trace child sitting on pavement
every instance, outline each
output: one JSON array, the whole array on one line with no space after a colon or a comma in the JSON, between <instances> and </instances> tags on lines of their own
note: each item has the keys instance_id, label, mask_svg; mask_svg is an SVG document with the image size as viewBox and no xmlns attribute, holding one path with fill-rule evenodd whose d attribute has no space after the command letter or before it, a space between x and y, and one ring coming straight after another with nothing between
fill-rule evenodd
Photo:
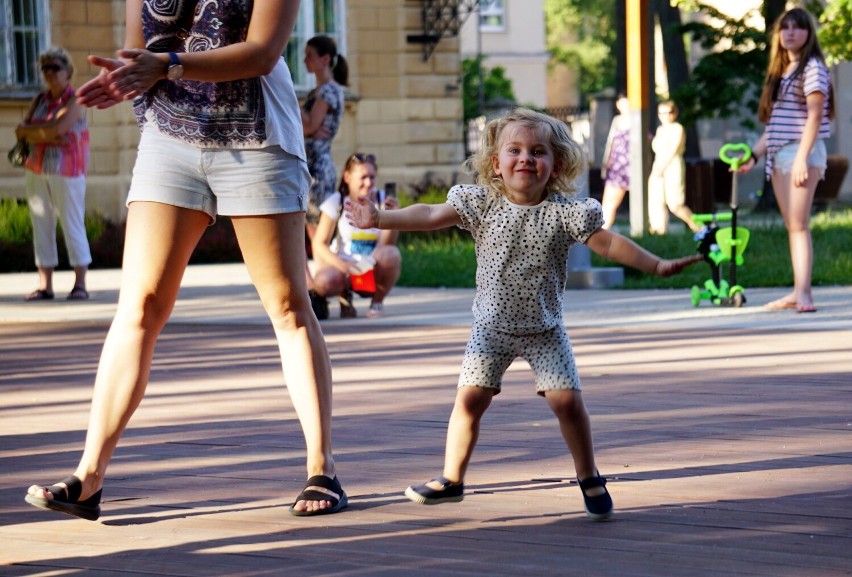
<instances>
[{"instance_id":1,"label":"child sitting on pavement","mask_svg":"<svg viewBox=\"0 0 852 577\"><path fill-rule=\"evenodd\" d=\"M415 204L399 210L380 210L364 199L347 200L345 216L357 227L397 230L434 230L455 225L472 232L477 254L476 293L473 306L474 322L461 369L455 404L449 421L443 475L404 491L408 498L423 505L462 501L464 494L464 477L477 440L482 416L500 390L503 374L516 357L526 358L534 372L537 394L545 397L556 416L573 460L588 516L598 521L611 517L614 505L595 463L589 417L582 399L579 377L562 315L568 251L575 242L584 243L598 255L655 275L669 276L702 259L700 254L675 260L662 260L621 235L602 228L602 208L596 199L573 199L574 183L588 166L582 147L572 140L565 124L541 113L518 108L490 122L483 136L479 152L466 163L477 175L477 185L454 185L445 204Z\"/></svg>"}]
</instances>

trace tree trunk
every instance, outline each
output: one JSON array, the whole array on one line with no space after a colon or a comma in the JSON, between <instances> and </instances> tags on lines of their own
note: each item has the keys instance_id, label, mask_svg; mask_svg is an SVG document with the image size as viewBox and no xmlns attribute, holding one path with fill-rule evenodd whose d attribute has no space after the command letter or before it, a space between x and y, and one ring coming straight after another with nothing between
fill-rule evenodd
<instances>
[{"instance_id":1,"label":"tree trunk","mask_svg":"<svg viewBox=\"0 0 852 577\"><path fill-rule=\"evenodd\" d=\"M677 31L681 25L681 18L679 8L671 6L669 0L655 0L654 5L662 33L663 49L663 56L665 60L667 77L670 93L689 81L689 71L682 33ZM686 145L685 156L689 158L699 158L701 154L696 125L686 127Z\"/></svg>"},{"instance_id":2,"label":"tree trunk","mask_svg":"<svg viewBox=\"0 0 852 577\"><path fill-rule=\"evenodd\" d=\"M786 0L764 0L762 11L765 22L765 29L768 37L771 31L773 25L777 18L781 16L785 12L786 4Z\"/></svg>"},{"instance_id":3,"label":"tree trunk","mask_svg":"<svg viewBox=\"0 0 852 577\"><path fill-rule=\"evenodd\" d=\"M615 86L617 94L626 94L627 90L626 38L626 8L625 4L626 0L615 0L615 25L617 26L615 51L616 59L616 63Z\"/></svg>"}]
</instances>

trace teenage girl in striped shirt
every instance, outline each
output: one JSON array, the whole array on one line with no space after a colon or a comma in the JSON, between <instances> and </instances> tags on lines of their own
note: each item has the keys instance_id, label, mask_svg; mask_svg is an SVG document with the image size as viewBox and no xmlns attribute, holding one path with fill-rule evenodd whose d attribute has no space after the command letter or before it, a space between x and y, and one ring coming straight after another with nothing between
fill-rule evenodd
<instances>
[{"instance_id":1,"label":"teenage girl in striped shirt","mask_svg":"<svg viewBox=\"0 0 852 577\"><path fill-rule=\"evenodd\" d=\"M787 295L764 306L767 310L793 309L800 313L815 312L811 288L813 253L810 226L810 214L817 182L824 178L827 165L827 155L824 140L830 136L830 120L834 115L834 99L829 72L817 40L815 23L811 15L803 9L795 8L784 13L776 22L773 28L769 63L758 112L759 120L766 125L765 131L753 148L753 157L739 168L740 173L749 173L760 157L766 157L765 170L767 180L771 179L778 204L788 233L794 280L793 290Z\"/></svg>"}]
</instances>

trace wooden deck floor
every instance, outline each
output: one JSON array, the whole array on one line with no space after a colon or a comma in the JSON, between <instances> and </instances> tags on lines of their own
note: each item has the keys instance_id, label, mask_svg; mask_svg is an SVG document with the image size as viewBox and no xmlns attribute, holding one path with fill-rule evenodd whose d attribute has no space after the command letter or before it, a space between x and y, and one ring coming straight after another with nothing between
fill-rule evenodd
<instances>
[{"instance_id":1,"label":"wooden deck floor","mask_svg":"<svg viewBox=\"0 0 852 577\"><path fill-rule=\"evenodd\" d=\"M406 485L439 474L447 419L467 329L457 326L363 328L338 326L325 330L335 369L334 439L339 473L351 503L340 515L296 519L286 512L304 479L301 433L284 389L270 329L254 325L169 324L160 342L148 394L124 438L109 471L101 520L93 523L39 511L22 502L26 485L59 480L73 469L82 446L91 381L106 323L0 324L0 427L3 436L0 451L0 573L6 577L91 575L228 576L288 575L357 576L425 575L742 576L831 576L852 574L852 433L850 423L852 380L852 329L827 331L721 330L651 327L633 330L577 329L572 331L594 429L599 467L609 479L618 514L606 524L587 521L568 456L546 402L532 394L528 370L522 363L510 368L503 391L488 412L467 481L470 488L464 503L432 507L413 505L401 495Z\"/></svg>"},{"instance_id":2,"label":"wooden deck floor","mask_svg":"<svg viewBox=\"0 0 852 577\"><path fill-rule=\"evenodd\" d=\"M689 309L688 295L663 291L569 291L566 314L592 418L598 463L616 502L617 515L608 523L587 520L571 463L547 404L533 393L526 364L514 364L484 420L463 503L429 507L409 503L402 490L440 473L446 427L470 319L470 292L404 289L393 292L385 319L323 322L335 376L334 444L339 475L350 498L350 508L336 515L297 519L286 512L305 480L302 436L283 383L276 346L253 289L241 267L190 267L174 314L159 343L148 393L120 445L108 473L101 519L93 523L34 509L22 500L28 484L54 482L71 473L82 450L92 379L116 299L117 271L90 271L91 302L23 304L20 297L31 289L32 275L0 275L0 577L204 576L543 576L832 577L852 574L852 287L817 287L818 314L762 313L758 304L780 296L780 289L749 290L750 305L741 309ZM60 271L57 286L69 286L73 279Z\"/></svg>"}]
</instances>

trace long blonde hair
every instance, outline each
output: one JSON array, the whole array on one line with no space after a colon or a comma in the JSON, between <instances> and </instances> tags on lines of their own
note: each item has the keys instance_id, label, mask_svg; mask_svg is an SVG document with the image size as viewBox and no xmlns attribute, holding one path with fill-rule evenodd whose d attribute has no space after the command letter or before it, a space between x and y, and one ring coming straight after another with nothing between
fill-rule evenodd
<instances>
[{"instance_id":1,"label":"long blonde hair","mask_svg":"<svg viewBox=\"0 0 852 577\"><path fill-rule=\"evenodd\" d=\"M792 76L797 76L802 74L809 60L814 57L825 63L825 59L818 43L816 32L816 25L810 13L801 8L793 8L781 15L773 24L770 45L770 56L758 110L758 118L764 124L769 121L774 103L777 101L781 80L791 61L787 52L781 45L780 31L783 26L791 21L799 28L807 30L808 38L801 51L801 57ZM829 92L826 96L829 101L829 118L834 118L834 106L833 87L829 84Z\"/></svg>"},{"instance_id":2,"label":"long blonde hair","mask_svg":"<svg viewBox=\"0 0 852 577\"><path fill-rule=\"evenodd\" d=\"M584 149L571 138L567 126L562 122L550 116L531 110L519 107L510 111L503 116L490 121L483 133L479 150L465 161L465 167L476 175L476 183L490 190L505 196L505 182L494 170L492 158L498 155L501 135L508 124L515 123L536 130L547 140L554 154L554 172L545 189L547 193L571 195L576 191L576 181L587 168L587 161Z\"/></svg>"}]
</instances>

